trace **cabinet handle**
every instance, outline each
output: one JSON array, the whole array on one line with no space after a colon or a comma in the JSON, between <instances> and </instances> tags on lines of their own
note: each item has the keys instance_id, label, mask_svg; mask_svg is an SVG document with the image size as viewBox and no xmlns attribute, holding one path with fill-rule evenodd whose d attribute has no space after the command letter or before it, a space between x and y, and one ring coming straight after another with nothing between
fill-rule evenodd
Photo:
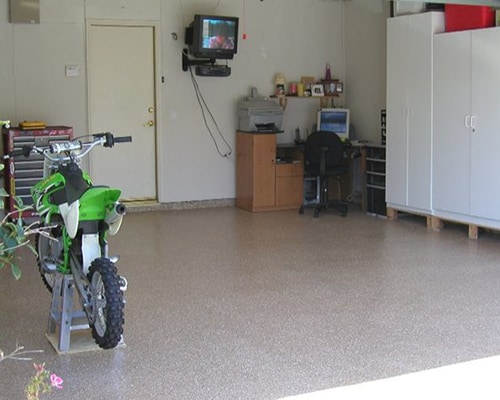
<instances>
[{"instance_id":1,"label":"cabinet handle","mask_svg":"<svg viewBox=\"0 0 500 400\"><path fill-rule=\"evenodd\" d=\"M465 118L465 126L466 128L470 128L471 127L470 122L471 119L470 115L466 115Z\"/></svg>"},{"instance_id":2,"label":"cabinet handle","mask_svg":"<svg viewBox=\"0 0 500 400\"><path fill-rule=\"evenodd\" d=\"M476 117L474 114L472 117L471 115L470 122L470 127L473 129L477 128L476 127Z\"/></svg>"},{"instance_id":3,"label":"cabinet handle","mask_svg":"<svg viewBox=\"0 0 500 400\"><path fill-rule=\"evenodd\" d=\"M406 118L407 117L408 117L410 113L410 109L409 106L405 105L404 107L403 105L402 112L402 116Z\"/></svg>"}]
</instances>

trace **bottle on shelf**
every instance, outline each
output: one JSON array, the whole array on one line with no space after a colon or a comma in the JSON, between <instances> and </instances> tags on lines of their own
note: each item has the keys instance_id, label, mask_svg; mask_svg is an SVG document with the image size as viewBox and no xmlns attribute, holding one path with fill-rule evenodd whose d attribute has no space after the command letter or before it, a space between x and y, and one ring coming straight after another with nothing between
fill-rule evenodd
<instances>
[{"instance_id":1,"label":"bottle on shelf","mask_svg":"<svg viewBox=\"0 0 500 400\"><path fill-rule=\"evenodd\" d=\"M331 79L331 71L330 64L328 63L326 64L325 75L325 79L326 81L330 81Z\"/></svg>"}]
</instances>

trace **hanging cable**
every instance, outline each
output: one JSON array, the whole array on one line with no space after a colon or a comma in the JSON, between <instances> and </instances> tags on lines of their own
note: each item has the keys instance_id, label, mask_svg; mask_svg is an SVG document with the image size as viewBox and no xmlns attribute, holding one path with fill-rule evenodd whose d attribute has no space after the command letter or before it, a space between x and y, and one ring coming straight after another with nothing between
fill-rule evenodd
<instances>
[{"instance_id":1,"label":"hanging cable","mask_svg":"<svg viewBox=\"0 0 500 400\"><path fill-rule=\"evenodd\" d=\"M232 148L225 138L221 131L202 94L197 81L193 72L191 66L189 66L189 70L191 77L192 82L198 103L199 104L203 119L208 132L215 146L218 153L221 157L229 157L232 153ZM229 150L223 153L220 148L217 140L209 125L209 121L207 119L207 114L209 116L219 135Z\"/></svg>"}]
</instances>

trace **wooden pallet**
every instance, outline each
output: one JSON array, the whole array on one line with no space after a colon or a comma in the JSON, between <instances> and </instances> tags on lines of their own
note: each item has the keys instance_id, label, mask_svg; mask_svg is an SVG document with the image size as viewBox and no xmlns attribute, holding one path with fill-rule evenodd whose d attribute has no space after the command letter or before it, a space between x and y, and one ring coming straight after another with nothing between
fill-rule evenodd
<instances>
[{"instance_id":1,"label":"wooden pallet","mask_svg":"<svg viewBox=\"0 0 500 400\"><path fill-rule=\"evenodd\" d=\"M445 220L431 215L418 213L413 213L405 211L402 211L392 208L387 207L387 219L395 222L398 218L398 213L403 212L401 213L409 214L418 215L426 218L426 222L427 228L436 231L440 231L444 228L444 224ZM449 220L448 222L457 223L461 224L468 225L468 235L469 239L473 240L477 240L478 236L479 226L474 224L469 224L463 223L456 221Z\"/></svg>"}]
</instances>

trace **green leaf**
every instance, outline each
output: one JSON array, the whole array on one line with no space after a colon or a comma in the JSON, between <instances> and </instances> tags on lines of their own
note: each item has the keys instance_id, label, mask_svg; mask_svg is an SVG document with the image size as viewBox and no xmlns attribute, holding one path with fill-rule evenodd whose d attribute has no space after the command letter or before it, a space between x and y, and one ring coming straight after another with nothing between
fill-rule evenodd
<instances>
[{"instance_id":1,"label":"green leaf","mask_svg":"<svg viewBox=\"0 0 500 400\"><path fill-rule=\"evenodd\" d=\"M17 224L16 227L16 233L19 238L24 238L25 234L24 227L23 227L21 219L19 219Z\"/></svg>"},{"instance_id":2,"label":"green leaf","mask_svg":"<svg viewBox=\"0 0 500 400\"><path fill-rule=\"evenodd\" d=\"M34 246L30 244L27 244L27 248L29 248L35 256L38 256L38 253Z\"/></svg>"},{"instance_id":3,"label":"green leaf","mask_svg":"<svg viewBox=\"0 0 500 400\"><path fill-rule=\"evenodd\" d=\"M15 279L16 280L17 280L21 277L22 273L22 272L18 266L14 264L11 264L11 270L13 275Z\"/></svg>"}]
</instances>

